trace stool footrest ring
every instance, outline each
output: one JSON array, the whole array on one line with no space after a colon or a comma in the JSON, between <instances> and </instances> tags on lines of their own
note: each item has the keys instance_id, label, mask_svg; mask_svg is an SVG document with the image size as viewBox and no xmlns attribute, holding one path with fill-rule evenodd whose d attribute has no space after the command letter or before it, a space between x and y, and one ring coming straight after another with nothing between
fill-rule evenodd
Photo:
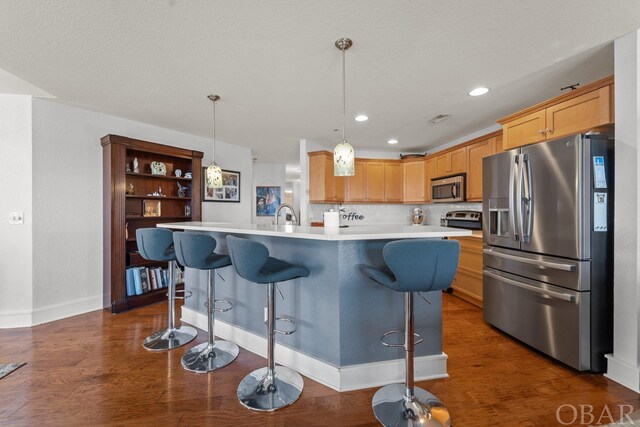
<instances>
[{"instance_id":1,"label":"stool footrest ring","mask_svg":"<svg viewBox=\"0 0 640 427\"><path fill-rule=\"evenodd\" d=\"M380 338L381 343L386 347L397 348L404 348L404 344L392 344L385 342L385 338L390 335L399 333L403 334L406 332L403 330L392 330L384 333ZM414 336L418 338L418 340L414 342L414 346L420 344L424 341L423 337L419 334L414 332Z\"/></svg>"},{"instance_id":2,"label":"stool footrest ring","mask_svg":"<svg viewBox=\"0 0 640 427\"><path fill-rule=\"evenodd\" d=\"M291 324L294 327L290 330L284 330L274 329L274 332L279 334L286 335L290 335L296 332L297 328L295 326L295 321L289 318L280 317L276 317L275 320L284 322ZM267 322L265 322L266 326Z\"/></svg>"},{"instance_id":3,"label":"stool footrest ring","mask_svg":"<svg viewBox=\"0 0 640 427\"><path fill-rule=\"evenodd\" d=\"M184 300L191 297L192 295L192 291L190 290L176 290L175 293L174 299L179 300ZM184 295L182 296L177 296L179 293ZM169 297L169 293L164 294L168 297Z\"/></svg>"},{"instance_id":4,"label":"stool footrest ring","mask_svg":"<svg viewBox=\"0 0 640 427\"><path fill-rule=\"evenodd\" d=\"M215 299L217 300L214 300L214 304L213 311L216 312L226 312L230 311L233 307L233 303L228 300L219 299ZM216 307L217 302L218 303L228 304L227 305L226 307L220 308ZM205 301L204 306L208 308L208 301Z\"/></svg>"}]
</instances>

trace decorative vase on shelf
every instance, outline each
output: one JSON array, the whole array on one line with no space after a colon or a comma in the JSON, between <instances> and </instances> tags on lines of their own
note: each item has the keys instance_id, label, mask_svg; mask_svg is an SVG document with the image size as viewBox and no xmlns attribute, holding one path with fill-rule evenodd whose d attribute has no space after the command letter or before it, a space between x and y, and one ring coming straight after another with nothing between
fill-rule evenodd
<instances>
[{"instance_id":1,"label":"decorative vase on shelf","mask_svg":"<svg viewBox=\"0 0 640 427\"><path fill-rule=\"evenodd\" d=\"M174 172L176 177L180 177L182 176L182 172L181 169L176 169Z\"/></svg>"}]
</instances>

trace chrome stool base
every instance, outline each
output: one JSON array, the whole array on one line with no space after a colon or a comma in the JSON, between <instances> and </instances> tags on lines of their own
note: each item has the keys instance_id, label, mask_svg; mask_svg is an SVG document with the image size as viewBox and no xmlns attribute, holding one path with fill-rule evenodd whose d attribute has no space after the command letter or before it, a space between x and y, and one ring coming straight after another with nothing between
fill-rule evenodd
<instances>
[{"instance_id":1,"label":"chrome stool base","mask_svg":"<svg viewBox=\"0 0 640 427\"><path fill-rule=\"evenodd\" d=\"M195 328L187 326L182 326L178 328L158 331L143 340L143 347L150 351L164 351L174 349L184 345L190 342L197 336L197 332Z\"/></svg>"},{"instance_id":2,"label":"chrome stool base","mask_svg":"<svg viewBox=\"0 0 640 427\"><path fill-rule=\"evenodd\" d=\"M290 405L296 401L302 393L303 387L303 378L299 373L289 368L281 366L275 366L273 376L269 377L267 367L262 368L254 371L245 377L238 386L237 393L240 402L247 408L258 411L274 411Z\"/></svg>"},{"instance_id":3,"label":"chrome stool base","mask_svg":"<svg viewBox=\"0 0 640 427\"><path fill-rule=\"evenodd\" d=\"M206 373L226 366L235 360L239 353L239 347L235 344L221 340L217 340L212 346L207 342L198 345L188 350L182 357L182 365L185 370L197 373Z\"/></svg>"},{"instance_id":4,"label":"chrome stool base","mask_svg":"<svg viewBox=\"0 0 640 427\"><path fill-rule=\"evenodd\" d=\"M414 399L408 400L405 396L405 384L390 384L379 389L375 394L373 398L372 405L374 413L377 419L382 425L387 426L407 427L411 426L444 427L451 427L451 422L449 412L441 401L434 395L418 387L414 387Z\"/></svg>"}]
</instances>

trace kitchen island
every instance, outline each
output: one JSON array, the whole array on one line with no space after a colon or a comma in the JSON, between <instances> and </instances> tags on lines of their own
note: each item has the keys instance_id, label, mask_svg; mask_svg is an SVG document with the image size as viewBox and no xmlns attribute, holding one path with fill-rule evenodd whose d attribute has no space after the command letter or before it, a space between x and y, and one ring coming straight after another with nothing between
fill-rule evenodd
<instances>
[{"instance_id":1,"label":"kitchen island","mask_svg":"<svg viewBox=\"0 0 640 427\"><path fill-rule=\"evenodd\" d=\"M471 235L471 231L435 226L411 226L393 225L363 226L335 229L285 225L279 226L247 224L183 222L157 225L164 228L211 234L217 241L216 253L227 253L225 235L233 235L259 241L268 247L271 255L291 263L303 265L310 270L310 276L279 284L284 299L276 298L276 313L278 317L289 317L296 322L297 332L292 335L277 335L276 362L291 367L304 375L340 391L370 387L403 380L403 349L383 347L378 338L389 329L403 330L404 308L402 294L389 290L367 278L361 271L361 266L383 267L382 247L391 240L421 238L441 238ZM266 355L266 332L264 322L266 286L249 282L238 276L232 266L219 270L216 276L216 299L229 299L235 305L232 311L217 314L215 332L217 336L235 342L242 347L260 355ZM422 379L446 376L446 356L442 351L442 316L440 291L424 294L431 304L418 298L414 307L416 331L424 336L425 342L416 348L416 379ZM182 320L206 330L206 272L188 269L185 275L185 289L193 291L193 297L186 300L182 310ZM288 324L278 325L284 329ZM398 344L403 339L398 335Z\"/></svg>"}]
</instances>

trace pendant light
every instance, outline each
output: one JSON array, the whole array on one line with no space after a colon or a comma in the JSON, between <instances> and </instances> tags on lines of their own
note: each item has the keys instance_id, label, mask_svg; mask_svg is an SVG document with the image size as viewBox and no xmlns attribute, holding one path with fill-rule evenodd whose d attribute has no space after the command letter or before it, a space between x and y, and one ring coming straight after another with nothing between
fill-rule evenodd
<instances>
[{"instance_id":1,"label":"pendant light","mask_svg":"<svg viewBox=\"0 0 640 427\"><path fill-rule=\"evenodd\" d=\"M351 47L353 43L349 38L340 38L335 42L335 46L342 51L342 75L343 97L342 137L341 142L334 148L334 176L354 176L355 174L354 167L355 155L353 147L348 143L345 137L346 105L346 88L345 51Z\"/></svg>"},{"instance_id":2,"label":"pendant light","mask_svg":"<svg viewBox=\"0 0 640 427\"><path fill-rule=\"evenodd\" d=\"M213 102L213 142L212 163L207 167L206 172L207 186L210 188L223 188L222 175L222 171L220 167L216 164L215 159L215 131L216 117L215 113L216 109L216 102L221 98L217 95L208 95L207 98Z\"/></svg>"}]
</instances>

